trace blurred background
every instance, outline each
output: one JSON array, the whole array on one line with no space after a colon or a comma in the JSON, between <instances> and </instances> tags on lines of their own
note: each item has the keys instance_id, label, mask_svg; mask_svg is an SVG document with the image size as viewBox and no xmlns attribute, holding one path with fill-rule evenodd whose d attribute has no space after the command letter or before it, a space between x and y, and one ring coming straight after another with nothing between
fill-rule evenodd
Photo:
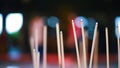
<instances>
[{"instance_id":1,"label":"blurred background","mask_svg":"<svg viewBox=\"0 0 120 68\"><path fill-rule=\"evenodd\" d=\"M26 63L30 63L32 62L30 46L30 37L33 36L34 31L36 28L39 29L39 49L42 54L42 34L42 28L44 24L48 27L47 40L47 52L48 54L47 59L48 63L52 63L54 64L58 61L57 54L57 48L56 33L56 29L55 27L56 23L60 23L60 28L63 32L64 38L64 47L66 59L67 64L76 62L76 56L74 43L72 29L71 20L74 20L76 28L76 31L79 43L79 46L82 45L81 28L79 23L80 19L83 19L85 32L87 49L87 60L89 63L89 54L90 56L94 27L96 22L98 22L98 37L96 45L98 45L98 62L106 63L106 54L105 27L108 27L109 31L109 41L110 57L110 61L111 63L115 63L117 67L117 41L116 26L120 24L120 13L119 2L117 2L110 0L97 0L99 1L93 0L1 0L0 3L0 66L2 66L2 64L8 63L15 62L21 63L25 62ZM120 36L119 32L117 36ZM4 66L8 66L6 65L8 64L4 65ZM71 57L68 56L70 55Z\"/></svg>"}]
</instances>

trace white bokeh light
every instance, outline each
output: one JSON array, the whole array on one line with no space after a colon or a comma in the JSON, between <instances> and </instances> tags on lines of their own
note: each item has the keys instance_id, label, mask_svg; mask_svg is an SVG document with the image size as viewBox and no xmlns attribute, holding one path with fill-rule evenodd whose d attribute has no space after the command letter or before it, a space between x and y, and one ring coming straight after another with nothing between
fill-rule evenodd
<instances>
[{"instance_id":1,"label":"white bokeh light","mask_svg":"<svg viewBox=\"0 0 120 68\"><path fill-rule=\"evenodd\" d=\"M3 28L3 17L1 13L0 15L0 34L2 34Z\"/></svg>"},{"instance_id":2,"label":"white bokeh light","mask_svg":"<svg viewBox=\"0 0 120 68\"><path fill-rule=\"evenodd\" d=\"M19 31L21 28L23 24L23 15L20 13L11 13L7 15L6 20L6 30L8 34L11 34Z\"/></svg>"}]
</instances>

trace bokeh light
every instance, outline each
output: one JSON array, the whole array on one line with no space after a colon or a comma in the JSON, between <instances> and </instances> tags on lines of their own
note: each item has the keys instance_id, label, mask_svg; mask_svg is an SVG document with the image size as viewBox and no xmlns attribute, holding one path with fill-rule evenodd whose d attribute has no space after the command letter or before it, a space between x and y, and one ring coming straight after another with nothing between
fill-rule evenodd
<instances>
[{"instance_id":1,"label":"bokeh light","mask_svg":"<svg viewBox=\"0 0 120 68\"><path fill-rule=\"evenodd\" d=\"M3 17L1 13L0 15L0 36L2 34L3 28Z\"/></svg>"},{"instance_id":2,"label":"bokeh light","mask_svg":"<svg viewBox=\"0 0 120 68\"><path fill-rule=\"evenodd\" d=\"M54 28L55 28L57 22L58 23L59 23L59 19L55 16L51 16L50 18L49 16L47 23L49 27Z\"/></svg>"},{"instance_id":3,"label":"bokeh light","mask_svg":"<svg viewBox=\"0 0 120 68\"><path fill-rule=\"evenodd\" d=\"M19 68L21 67L15 66L8 66L5 68Z\"/></svg>"},{"instance_id":4,"label":"bokeh light","mask_svg":"<svg viewBox=\"0 0 120 68\"><path fill-rule=\"evenodd\" d=\"M116 36L120 37L120 16L119 16L115 18L115 32ZM117 31L116 27L117 28L118 25L118 33Z\"/></svg>"},{"instance_id":5,"label":"bokeh light","mask_svg":"<svg viewBox=\"0 0 120 68\"><path fill-rule=\"evenodd\" d=\"M19 49L12 47L10 47L10 49L8 53L9 54L9 58L12 60L18 60L20 57L20 53Z\"/></svg>"},{"instance_id":6,"label":"bokeh light","mask_svg":"<svg viewBox=\"0 0 120 68\"><path fill-rule=\"evenodd\" d=\"M6 20L6 30L8 34L12 34L17 32L22 28L23 24L23 14L21 13L11 13L7 15Z\"/></svg>"},{"instance_id":7,"label":"bokeh light","mask_svg":"<svg viewBox=\"0 0 120 68\"><path fill-rule=\"evenodd\" d=\"M75 18L75 25L80 28L81 28L81 23L80 25L81 19L83 21L83 25L84 27L88 26L88 22L87 18L86 18L83 16L79 16Z\"/></svg>"},{"instance_id":8,"label":"bokeh light","mask_svg":"<svg viewBox=\"0 0 120 68\"><path fill-rule=\"evenodd\" d=\"M88 34L89 36L88 37L89 39L93 39L94 30L96 21L94 18L88 18Z\"/></svg>"}]
</instances>

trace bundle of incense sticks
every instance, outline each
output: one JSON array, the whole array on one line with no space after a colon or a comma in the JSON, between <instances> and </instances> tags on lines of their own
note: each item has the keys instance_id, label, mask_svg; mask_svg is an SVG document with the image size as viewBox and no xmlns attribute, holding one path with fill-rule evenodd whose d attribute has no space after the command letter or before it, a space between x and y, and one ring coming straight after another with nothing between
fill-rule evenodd
<instances>
[{"instance_id":1,"label":"bundle of incense sticks","mask_svg":"<svg viewBox=\"0 0 120 68\"><path fill-rule=\"evenodd\" d=\"M39 63L40 59L39 60L40 57L40 53L37 51L35 50L37 49L33 49L33 64L34 68L40 68L40 61Z\"/></svg>"},{"instance_id":2,"label":"bundle of incense sticks","mask_svg":"<svg viewBox=\"0 0 120 68\"><path fill-rule=\"evenodd\" d=\"M57 36L56 34L57 38L57 45L58 55L58 59L59 63L58 61L59 68L65 68L64 55L64 51L63 38L63 32L59 30L59 24L57 22L56 27L56 32Z\"/></svg>"},{"instance_id":3,"label":"bundle of incense sticks","mask_svg":"<svg viewBox=\"0 0 120 68\"><path fill-rule=\"evenodd\" d=\"M65 68L65 64L64 53L63 36L63 32L61 31L60 31L58 22L56 25L56 30L57 44L58 56L58 60L59 68ZM33 64L34 68L40 68L40 61L39 63L40 59L40 54L38 50L38 34L36 29L35 31L35 35L34 39L32 36L30 39L31 48L33 60ZM43 42L43 51L44 49L43 54L43 68L47 68L47 58L46 60L47 54L47 27L45 26L44 25L43 36L44 34L43 39L44 39ZM72 24L74 39L76 51L77 58L77 62L78 68L82 68L81 66L79 52L78 44L77 39L76 33L75 29L74 20L72 20ZM94 34L93 39L91 52L90 57L89 68L92 68L93 55L94 51L95 45L97 34L98 23L96 23L94 31ZM84 64L84 68L87 68L86 48L84 47L86 46L85 43L85 35L84 37L85 33L84 35L83 21L81 19L82 32L83 46L83 50L84 62L83 60ZM109 48L108 33L108 29L106 26L105 30L106 40L106 55L107 61L106 59L107 63L107 68L109 68L110 65L108 64L110 63L109 60ZM120 64L120 58L119 60L120 53L119 42L119 38L117 35L118 45L118 68L119 68ZM117 33L118 31L118 26L117 28Z\"/></svg>"},{"instance_id":4,"label":"bundle of incense sticks","mask_svg":"<svg viewBox=\"0 0 120 68\"><path fill-rule=\"evenodd\" d=\"M34 39L32 36L30 39L30 44L32 55L33 63L33 67L36 68L40 68L40 54L38 50L38 32L36 28L35 32L34 36L35 34ZM43 68L46 68L47 66L47 58L46 60L47 54L47 28L48 27L44 26L43 31L43 36L44 34L43 39L44 39L43 42L43 51L44 49L43 53L44 51L43 56Z\"/></svg>"},{"instance_id":5,"label":"bundle of incense sticks","mask_svg":"<svg viewBox=\"0 0 120 68\"><path fill-rule=\"evenodd\" d=\"M61 63L62 65L61 58L61 54L60 41L60 35L59 30L60 32L59 28L59 24L57 22L56 27L56 31L57 41L57 45L58 57L58 62L59 68L61 68Z\"/></svg>"},{"instance_id":6,"label":"bundle of incense sticks","mask_svg":"<svg viewBox=\"0 0 120 68\"><path fill-rule=\"evenodd\" d=\"M40 68L40 61L39 63L40 59L40 54L38 50L38 30L35 30L34 34L35 32L34 36L35 34L34 39L32 36L31 39L31 48L33 61L33 67L36 68Z\"/></svg>"}]
</instances>

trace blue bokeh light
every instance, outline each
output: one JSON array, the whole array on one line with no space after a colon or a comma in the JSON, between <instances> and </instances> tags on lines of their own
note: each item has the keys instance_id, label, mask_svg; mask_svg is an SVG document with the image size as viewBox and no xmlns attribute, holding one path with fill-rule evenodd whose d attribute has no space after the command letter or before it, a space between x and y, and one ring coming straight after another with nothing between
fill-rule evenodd
<instances>
[{"instance_id":1,"label":"blue bokeh light","mask_svg":"<svg viewBox=\"0 0 120 68\"><path fill-rule=\"evenodd\" d=\"M3 28L3 16L4 15L0 14L0 36L2 34Z\"/></svg>"},{"instance_id":2,"label":"blue bokeh light","mask_svg":"<svg viewBox=\"0 0 120 68\"><path fill-rule=\"evenodd\" d=\"M115 35L119 37L120 37L120 16L117 16L115 19ZM116 27L117 28L118 25L118 33L117 31Z\"/></svg>"},{"instance_id":3,"label":"blue bokeh light","mask_svg":"<svg viewBox=\"0 0 120 68\"><path fill-rule=\"evenodd\" d=\"M20 52L18 48L10 47L10 49L8 53L10 59L13 60L18 60L19 59L21 55L20 56Z\"/></svg>"},{"instance_id":4,"label":"blue bokeh light","mask_svg":"<svg viewBox=\"0 0 120 68\"><path fill-rule=\"evenodd\" d=\"M83 16L77 16L79 17L75 18L75 25L79 28L81 28L81 19L83 23L84 28L85 27L88 26L88 22L87 18L86 18Z\"/></svg>"},{"instance_id":5,"label":"blue bokeh light","mask_svg":"<svg viewBox=\"0 0 120 68\"><path fill-rule=\"evenodd\" d=\"M91 39L93 39L94 30L96 21L95 20L94 18L88 18L88 36L89 34L88 38Z\"/></svg>"},{"instance_id":6,"label":"blue bokeh light","mask_svg":"<svg viewBox=\"0 0 120 68\"><path fill-rule=\"evenodd\" d=\"M21 67L15 66L8 66L5 68L19 68Z\"/></svg>"},{"instance_id":7,"label":"blue bokeh light","mask_svg":"<svg viewBox=\"0 0 120 68\"><path fill-rule=\"evenodd\" d=\"M55 28L56 24L59 23L59 19L55 16L52 16L48 18L47 23L49 27L54 28Z\"/></svg>"}]
</instances>

